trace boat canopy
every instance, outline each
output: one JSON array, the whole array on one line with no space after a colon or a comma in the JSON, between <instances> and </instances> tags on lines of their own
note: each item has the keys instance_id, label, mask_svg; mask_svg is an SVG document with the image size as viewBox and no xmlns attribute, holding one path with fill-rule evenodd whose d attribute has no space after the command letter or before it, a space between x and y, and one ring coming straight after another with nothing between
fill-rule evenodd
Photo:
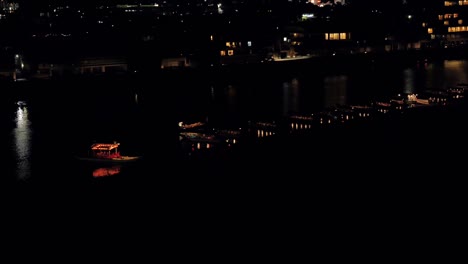
<instances>
[{"instance_id":1,"label":"boat canopy","mask_svg":"<svg viewBox=\"0 0 468 264\"><path fill-rule=\"evenodd\" d=\"M91 149L94 151L110 151L118 148L120 144L115 142L113 143L96 143L91 146Z\"/></svg>"}]
</instances>

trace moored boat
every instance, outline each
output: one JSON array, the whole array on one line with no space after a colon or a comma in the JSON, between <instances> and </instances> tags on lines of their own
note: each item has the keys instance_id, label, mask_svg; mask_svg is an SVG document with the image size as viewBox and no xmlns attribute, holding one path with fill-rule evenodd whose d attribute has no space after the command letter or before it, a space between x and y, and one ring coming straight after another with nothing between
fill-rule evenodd
<instances>
[{"instance_id":1,"label":"moored boat","mask_svg":"<svg viewBox=\"0 0 468 264\"><path fill-rule=\"evenodd\" d=\"M113 142L115 143L96 143L91 146L89 155L85 156L75 156L78 160L94 162L115 163L120 163L133 162L141 159L141 156L125 156L121 155L118 149L121 143Z\"/></svg>"},{"instance_id":2,"label":"moored boat","mask_svg":"<svg viewBox=\"0 0 468 264\"><path fill-rule=\"evenodd\" d=\"M187 123L183 122L179 122L178 125L180 131L189 132L191 132L202 131L206 129L207 125L205 122L202 122L198 121L200 122Z\"/></svg>"}]
</instances>

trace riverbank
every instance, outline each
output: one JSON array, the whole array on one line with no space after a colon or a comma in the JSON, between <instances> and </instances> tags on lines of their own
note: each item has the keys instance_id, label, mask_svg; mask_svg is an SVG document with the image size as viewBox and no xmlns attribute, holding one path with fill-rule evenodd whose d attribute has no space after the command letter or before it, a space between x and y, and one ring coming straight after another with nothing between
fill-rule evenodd
<instances>
[{"instance_id":1,"label":"riverbank","mask_svg":"<svg viewBox=\"0 0 468 264\"><path fill-rule=\"evenodd\" d=\"M216 73L221 73L225 72L229 74L233 74L239 71L244 71L247 73L253 70L264 69L267 71L278 71L287 72L307 69L314 70L314 73L332 70L337 71L354 68L356 64L361 65L361 64L384 65L388 67L399 65L413 65L416 63L429 63L435 61L458 59L468 59L468 56L466 52L467 46L462 47L439 49L421 49L372 52L358 53L341 53L321 55L313 55L306 59L303 58L273 61L264 61L260 63L242 63L221 65L204 69L200 68L199 71L205 71ZM174 72L178 69L173 69L166 72Z\"/></svg>"}]
</instances>

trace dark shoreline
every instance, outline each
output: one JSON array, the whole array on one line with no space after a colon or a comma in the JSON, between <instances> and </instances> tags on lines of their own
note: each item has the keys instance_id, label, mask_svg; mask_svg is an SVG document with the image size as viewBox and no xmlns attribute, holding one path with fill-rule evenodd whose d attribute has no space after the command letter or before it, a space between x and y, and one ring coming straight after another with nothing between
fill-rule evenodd
<instances>
[{"instance_id":1,"label":"dark shoreline","mask_svg":"<svg viewBox=\"0 0 468 264\"><path fill-rule=\"evenodd\" d=\"M159 69L159 67L143 68L139 71L114 74L80 75L67 75L55 77L49 80L69 81L98 79L96 80L131 79L171 78L182 75L199 75L203 78L227 78L230 76L238 74L267 74L273 72L281 72L285 74L293 72L308 70L313 70L312 74L318 74L332 70L336 72L354 70L358 70L354 67L357 64L370 67L377 65L386 65L386 67L406 65L410 66L419 63L427 63L446 60L463 60L468 59L468 45L455 48L438 49L403 50L399 51L339 54L335 55L324 55L316 56L306 59L282 61L269 61L254 63L234 63L226 65L198 66L200 67ZM32 78L28 81L48 81L48 79L36 79ZM13 81L2 79L0 83L8 84ZM129 69L133 69L133 65L129 65Z\"/></svg>"}]
</instances>

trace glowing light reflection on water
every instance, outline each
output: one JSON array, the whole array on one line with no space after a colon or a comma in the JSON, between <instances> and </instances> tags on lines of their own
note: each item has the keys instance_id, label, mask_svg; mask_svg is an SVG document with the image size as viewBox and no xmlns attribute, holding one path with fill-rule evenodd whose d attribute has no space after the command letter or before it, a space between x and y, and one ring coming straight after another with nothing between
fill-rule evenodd
<instances>
[{"instance_id":1,"label":"glowing light reflection on water","mask_svg":"<svg viewBox=\"0 0 468 264\"><path fill-rule=\"evenodd\" d=\"M98 168L94 170L93 171L92 175L96 178L112 176L119 174L121 171L121 166L113 166L111 167L104 167Z\"/></svg>"},{"instance_id":2,"label":"glowing light reflection on water","mask_svg":"<svg viewBox=\"0 0 468 264\"><path fill-rule=\"evenodd\" d=\"M28 179L31 175L31 163L32 135L32 130L31 123L28 117L28 110L27 106L19 106L16 111L16 115L15 120L16 126L13 130L14 144L14 150L16 155L17 175L18 179L23 180Z\"/></svg>"}]
</instances>

